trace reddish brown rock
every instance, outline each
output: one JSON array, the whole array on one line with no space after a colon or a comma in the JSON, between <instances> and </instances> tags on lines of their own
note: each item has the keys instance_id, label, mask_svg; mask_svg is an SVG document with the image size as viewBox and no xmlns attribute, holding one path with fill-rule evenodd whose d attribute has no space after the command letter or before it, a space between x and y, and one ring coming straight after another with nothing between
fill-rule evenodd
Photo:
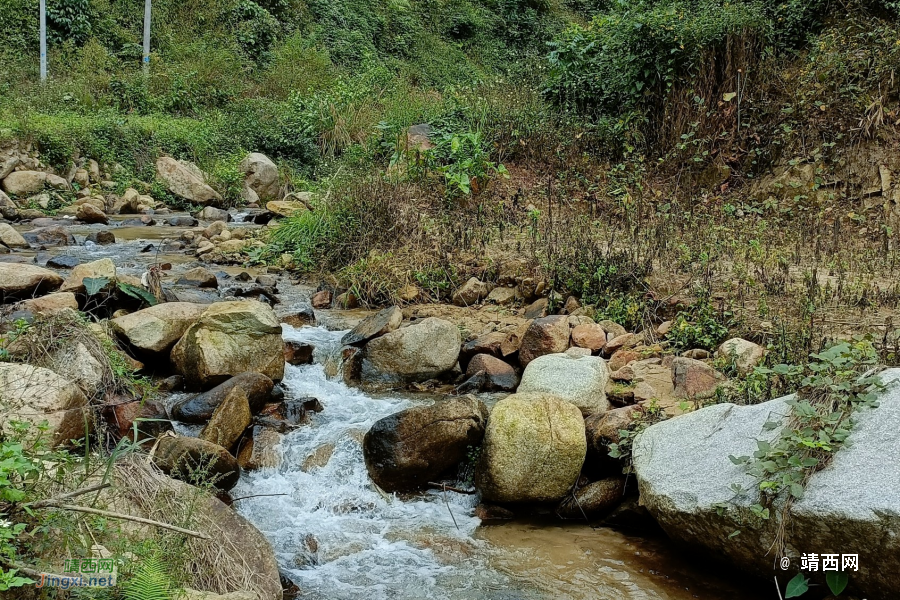
<instances>
[{"instance_id":1,"label":"reddish brown rock","mask_svg":"<svg viewBox=\"0 0 900 600\"><path fill-rule=\"evenodd\" d=\"M304 343L292 341L286 341L284 344L284 352L285 362L292 365L312 364L313 360L313 354L314 346Z\"/></svg>"},{"instance_id":2,"label":"reddish brown rock","mask_svg":"<svg viewBox=\"0 0 900 600\"><path fill-rule=\"evenodd\" d=\"M606 333L602 327L596 323L580 324L574 328L571 333L572 343L576 346L582 348L586 348L594 352L601 351L607 344Z\"/></svg>"},{"instance_id":3,"label":"reddish brown rock","mask_svg":"<svg viewBox=\"0 0 900 600\"><path fill-rule=\"evenodd\" d=\"M499 332L492 332L467 342L462 345L459 358L461 368L465 369L473 356L480 354L485 354L499 358L502 356L501 348L504 342L510 334Z\"/></svg>"},{"instance_id":4,"label":"reddish brown rock","mask_svg":"<svg viewBox=\"0 0 900 600\"><path fill-rule=\"evenodd\" d=\"M475 516L481 520L483 524L496 523L513 519L516 515L510 510L500 506L490 504L480 503L475 507Z\"/></svg>"},{"instance_id":5,"label":"reddish brown rock","mask_svg":"<svg viewBox=\"0 0 900 600\"><path fill-rule=\"evenodd\" d=\"M312 296L311 301L313 308L320 309L324 309L330 307L332 300L332 293L328 290L322 290L317 292Z\"/></svg>"},{"instance_id":6,"label":"reddish brown rock","mask_svg":"<svg viewBox=\"0 0 900 600\"><path fill-rule=\"evenodd\" d=\"M486 354L478 354L469 361L465 376L470 379L480 372L484 374L484 389L491 391L514 391L519 384L519 377L514 368L505 362L493 356Z\"/></svg>"},{"instance_id":7,"label":"reddish brown rock","mask_svg":"<svg viewBox=\"0 0 900 600\"><path fill-rule=\"evenodd\" d=\"M613 371L617 371L625 367L629 364L641 358L638 352L631 350L623 349L615 352L609 359L609 368Z\"/></svg>"},{"instance_id":8,"label":"reddish brown rock","mask_svg":"<svg viewBox=\"0 0 900 600\"><path fill-rule=\"evenodd\" d=\"M715 395L716 390L726 379L723 375L705 363L693 359L682 357L677 357L672 362L671 370L675 397L694 400L709 398Z\"/></svg>"},{"instance_id":9,"label":"reddish brown rock","mask_svg":"<svg viewBox=\"0 0 900 600\"><path fill-rule=\"evenodd\" d=\"M589 520L600 517L616 508L624 498L625 478L620 476L597 481L580 488L562 501L557 509L557 515L564 519L574 519Z\"/></svg>"},{"instance_id":10,"label":"reddish brown rock","mask_svg":"<svg viewBox=\"0 0 900 600\"><path fill-rule=\"evenodd\" d=\"M528 328L523 337L519 352L520 363L523 367L536 358L544 355L565 352L569 344L570 331L567 318L563 316L551 316L534 320Z\"/></svg>"}]
</instances>

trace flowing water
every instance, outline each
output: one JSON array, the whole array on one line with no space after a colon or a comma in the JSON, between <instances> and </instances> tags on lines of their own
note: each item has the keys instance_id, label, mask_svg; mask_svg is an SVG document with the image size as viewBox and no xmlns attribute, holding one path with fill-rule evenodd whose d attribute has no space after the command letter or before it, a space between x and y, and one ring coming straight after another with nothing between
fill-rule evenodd
<instances>
[{"instance_id":1,"label":"flowing water","mask_svg":"<svg viewBox=\"0 0 900 600\"><path fill-rule=\"evenodd\" d=\"M744 595L740 588L701 572L684 557L679 558L663 541L627 537L609 529L520 522L481 528L473 514L474 496L434 492L406 500L384 495L372 486L365 470L361 446L362 436L375 421L416 403L414 398L370 396L327 377L321 363L338 350L341 333L318 328L295 329L285 325L284 339L314 343L317 364L286 367L284 386L291 397L315 396L325 409L312 417L312 423L286 435L281 445L282 467L245 474L232 496L264 495L237 501L237 509L263 532L273 544L283 571L302 589L301 597L332 600L491 599L653 600L660 599L751 599L760 595Z\"/></svg>"}]
</instances>

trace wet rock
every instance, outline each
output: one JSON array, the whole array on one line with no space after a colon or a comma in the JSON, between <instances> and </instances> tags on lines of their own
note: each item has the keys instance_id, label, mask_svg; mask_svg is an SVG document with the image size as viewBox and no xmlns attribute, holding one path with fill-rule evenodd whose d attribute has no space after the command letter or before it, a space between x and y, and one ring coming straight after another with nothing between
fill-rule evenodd
<instances>
[{"instance_id":1,"label":"wet rock","mask_svg":"<svg viewBox=\"0 0 900 600\"><path fill-rule=\"evenodd\" d=\"M591 483L576 490L574 494L568 496L559 505L556 512L561 518L570 519L592 520L600 517L614 509L624 499L625 483L624 477L614 477Z\"/></svg>"},{"instance_id":2,"label":"wet rock","mask_svg":"<svg viewBox=\"0 0 900 600\"><path fill-rule=\"evenodd\" d=\"M147 357L165 358L174 346L192 324L198 320L208 307L207 305L183 302L166 302L110 320L110 324L114 332L138 354Z\"/></svg>"},{"instance_id":3,"label":"wet rock","mask_svg":"<svg viewBox=\"0 0 900 600\"><path fill-rule=\"evenodd\" d=\"M205 182L202 172L190 163L183 163L169 157L160 157L156 164L157 175L165 184L168 190L175 195L192 203L205 206L210 205L216 206L221 204L223 198Z\"/></svg>"},{"instance_id":4,"label":"wet rock","mask_svg":"<svg viewBox=\"0 0 900 600\"><path fill-rule=\"evenodd\" d=\"M193 215L198 219L204 221L210 221L214 222L219 221L227 223L233 219L227 210L218 208L211 206L207 206Z\"/></svg>"},{"instance_id":5,"label":"wet rock","mask_svg":"<svg viewBox=\"0 0 900 600\"><path fill-rule=\"evenodd\" d=\"M211 482L219 489L227 491L236 485L240 476L240 468L235 458L223 447L202 439L168 434L160 437L153 458L154 463L165 473L188 483L206 483Z\"/></svg>"},{"instance_id":6,"label":"wet rock","mask_svg":"<svg viewBox=\"0 0 900 600\"><path fill-rule=\"evenodd\" d=\"M593 323L588 323L579 325L572 329L571 336L572 343L576 346L582 348L586 348L594 352L599 352L605 347L607 340L605 331L599 324Z\"/></svg>"},{"instance_id":7,"label":"wet rock","mask_svg":"<svg viewBox=\"0 0 900 600\"><path fill-rule=\"evenodd\" d=\"M247 393L239 386L235 386L228 393L223 400L216 408L207 424L198 436L199 438L219 445L227 449L231 448L251 423L252 417Z\"/></svg>"},{"instance_id":8,"label":"wet rock","mask_svg":"<svg viewBox=\"0 0 900 600\"><path fill-rule=\"evenodd\" d=\"M47 260L46 266L50 268L63 269L71 269L83 263L80 259L70 255L61 255L53 257Z\"/></svg>"},{"instance_id":9,"label":"wet rock","mask_svg":"<svg viewBox=\"0 0 900 600\"><path fill-rule=\"evenodd\" d=\"M174 419L188 423L206 423L213 415L216 409L225 399L233 389L238 388L246 395L252 413L258 413L269 399L273 389L273 381L264 375L257 373L247 372L238 375L204 393L182 400L171 407L171 414Z\"/></svg>"},{"instance_id":10,"label":"wet rock","mask_svg":"<svg viewBox=\"0 0 900 600\"><path fill-rule=\"evenodd\" d=\"M470 378L481 372L484 376L481 388L488 391L514 391L519 384L519 377L514 368L500 359L486 354L479 354L472 358L467 367L466 377Z\"/></svg>"},{"instance_id":11,"label":"wet rock","mask_svg":"<svg viewBox=\"0 0 900 600\"><path fill-rule=\"evenodd\" d=\"M84 282L84 278L103 278L109 280L109 285L116 280L116 267L111 259L107 258L95 261L81 264L73 268L69 276L63 283L59 290L63 292L72 292L78 294L82 294L86 293L86 288Z\"/></svg>"},{"instance_id":12,"label":"wet rock","mask_svg":"<svg viewBox=\"0 0 900 600\"><path fill-rule=\"evenodd\" d=\"M0 396L3 400L0 410L3 433L12 434L11 421L25 421L37 426L46 420L48 425L47 434L54 445L65 443L70 440L83 438L87 432L86 424L90 423L88 399L79 387L48 369L25 364L0 362ZM26 434L26 438L33 441L38 435L38 431L33 426Z\"/></svg>"},{"instance_id":13,"label":"wet rock","mask_svg":"<svg viewBox=\"0 0 900 600\"><path fill-rule=\"evenodd\" d=\"M399 307L393 306L382 310L364 319L350 331L341 338L341 345L350 345L361 344L375 338L396 330L400 327L403 319L403 315L402 311Z\"/></svg>"},{"instance_id":14,"label":"wet rock","mask_svg":"<svg viewBox=\"0 0 900 600\"><path fill-rule=\"evenodd\" d=\"M86 241L101 245L109 245L117 242L113 232L106 230L102 230L97 232L93 232L87 236Z\"/></svg>"},{"instance_id":15,"label":"wet rock","mask_svg":"<svg viewBox=\"0 0 900 600\"><path fill-rule=\"evenodd\" d=\"M368 341L362 366L362 375L364 379L374 381L399 382L410 382L423 381L436 377L452 369L456 364L460 349L461 339L459 328L447 321L432 317Z\"/></svg>"},{"instance_id":16,"label":"wet rock","mask_svg":"<svg viewBox=\"0 0 900 600\"><path fill-rule=\"evenodd\" d=\"M76 214L76 218L80 221L87 223L94 224L98 223L107 224L110 220L103 211L89 203L85 203L78 206Z\"/></svg>"},{"instance_id":17,"label":"wet rock","mask_svg":"<svg viewBox=\"0 0 900 600\"><path fill-rule=\"evenodd\" d=\"M676 357L672 362L671 370L674 387L674 395L679 398L694 399L706 399L714 396L717 389L726 379L723 375L705 363L690 358Z\"/></svg>"},{"instance_id":18,"label":"wet rock","mask_svg":"<svg viewBox=\"0 0 900 600\"><path fill-rule=\"evenodd\" d=\"M363 447L367 469L374 482L387 492L413 490L423 487L464 460L469 446L477 446L483 437L488 411L482 402L473 397L463 397L437 402L430 406L413 407L377 421L365 435Z\"/></svg>"},{"instance_id":19,"label":"wet rock","mask_svg":"<svg viewBox=\"0 0 900 600\"><path fill-rule=\"evenodd\" d=\"M315 315L311 306L306 306L287 314L280 315L282 322L287 325L297 328L307 326L316 326L316 320Z\"/></svg>"},{"instance_id":20,"label":"wet rock","mask_svg":"<svg viewBox=\"0 0 900 600\"><path fill-rule=\"evenodd\" d=\"M197 267L183 273L176 283L179 285L188 285L203 288L218 288L218 281L215 274L202 267Z\"/></svg>"},{"instance_id":21,"label":"wet rock","mask_svg":"<svg viewBox=\"0 0 900 600\"><path fill-rule=\"evenodd\" d=\"M473 276L465 284L455 291L452 297L453 304L457 306L470 306L476 304L481 300L487 297L493 289L494 285L487 282L483 282Z\"/></svg>"},{"instance_id":22,"label":"wet rock","mask_svg":"<svg viewBox=\"0 0 900 600\"><path fill-rule=\"evenodd\" d=\"M265 201L278 198L280 189L278 168L268 157L260 153L251 153L239 163L239 170L245 174L244 185L255 193L258 199Z\"/></svg>"},{"instance_id":23,"label":"wet rock","mask_svg":"<svg viewBox=\"0 0 900 600\"><path fill-rule=\"evenodd\" d=\"M32 265L7 263L0 263L0 303L6 303L42 295L59 288L64 280L56 273L47 269Z\"/></svg>"},{"instance_id":24,"label":"wet rock","mask_svg":"<svg viewBox=\"0 0 900 600\"><path fill-rule=\"evenodd\" d=\"M716 351L717 356L729 358L738 370L745 373L750 371L762 361L765 355L765 348L757 344L741 338L732 338L722 343Z\"/></svg>"},{"instance_id":25,"label":"wet rock","mask_svg":"<svg viewBox=\"0 0 900 600\"><path fill-rule=\"evenodd\" d=\"M515 518L515 513L507 508L495 505L483 503L479 503L476 507L474 512L475 516L481 520L482 524L488 524L501 522L511 520Z\"/></svg>"},{"instance_id":26,"label":"wet rock","mask_svg":"<svg viewBox=\"0 0 900 600\"><path fill-rule=\"evenodd\" d=\"M179 375L172 375L160 381L157 385L159 390L163 392L173 392L181 390L184 383L183 378Z\"/></svg>"},{"instance_id":27,"label":"wet rock","mask_svg":"<svg viewBox=\"0 0 900 600\"><path fill-rule=\"evenodd\" d=\"M332 295L329 290L321 290L314 294L311 299L311 304L314 309L322 309L327 308L331 305Z\"/></svg>"},{"instance_id":28,"label":"wet rock","mask_svg":"<svg viewBox=\"0 0 900 600\"><path fill-rule=\"evenodd\" d=\"M476 476L476 484L485 500L491 502L556 502L563 498L577 481L585 458L586 448L584 419L576 406L550 395L517 393L498 402L490 414Z\"/></svg>"},{"instance_id":29,"label":"wet rock","mask_svg":"<svg viewBox=\"0 0 900 600\"><path fill-rule=\"evenodd\" d=\"M75 245L75 241L74 237L66 231L66 229L60 226L50 226L36 229L22 234L25 239L31 244L38 246L45 247L64 246Z\"/></svg>"},{"instance_id":30,"label":"wet rock","mask_svg":"<svg viewBox=\"0 0 900 600\"><path fill-rule=\"evenodd\" d=\"M207 389L225 381L236 374L246 372L258 372L274 380L282 380L284 370L283 343L281 337L282 329L272 309L261 302L248 300L222 302L211 305L188 330L172 350L171 358L176 370L184 376L186 386L190 389Z\"/></svg>"},{"instance_id":31,"label":"wet rock","mask_svg":"<svg viewBox=\"0 0 900 600\"><path fill-rule=\"evenodd\" d=\"M30 247L28 243L11 225L4 223L0 223L0 244L13 249L26 249Z\"/></svg>"},{"instance_id":32,"label":"wet rock","mask_svg":"<svg viewBox=\"0 0 900 600\"><path fill-rule=\"evenodd\" d=\"M551 394L576 406L585 416L609 410L609 405L606 396L606 387L609 377L609 369L602 358L591 356L576 357L566 354L548 354L534 359L526 366L518 389L519 393L528 392Z\"/></svg>"},{"instance_id":33,"label":"wet rock","mask_svg":"<svg viewBox=\"0 0 900 600\"><path fill-rule=\"evenodd\" d=\"M30 299L19 302L16 306L17 309L27 311L35 315L42 315L46 316L70 309L73 310L78 310L78 305L77 300L74 294L65 292L53 293L40 297Z\"/></svg>"},{"instance_id":34,"label":"wet rock","mask_svg":"<svg viewBox=\"0 0 900 600\"><path fill-rule=\"evenodd\" d=\"M175 227L195 227L199 224L198 220L192 217L184 216L174 216L176 217L171 217L164 222L168 225Z\"/></svg>"},{"instance_id":35,"label":"wet rock","mask_svg":"<svg viewBox=\"0 0 900 600\"><path fill-rule=\"evenodd\" d=\"M238 462L242 469L249 471L264 468L271 468L278 467L281 463L281 456L276 448L281 442L283 436L276 430L266 426L254 425L250 434L246 436L240 448L237 458Z\"/></svg>"},{"instance_id":36,"label":"wet rock","mask_svg":"<svg viewBox=\"0 0 900 600\"><path fill-rule=\"evenodd\" d=\"M258 276L257 275L255 282L260 286L264 288L277 288L278 283L278 279L272 275L263 274Z\"/></svg>"},{"instance_id":37,"label":"wet rock","mask_svg":"<svg viewBox=\"0 0 900 600\"><path fill-rule=\"evenodd\" d=\"M284 355L286 363L292 365L312 364L313 360L313 356L314 346L305 343L290 341L284 343Z\"/></svg>"},{"instance_id":38,"label":"wet rock","mask_svg":"<svg viewBox=\"0 0 900 600\"><path fill-rule=\"evenodd\" d=\"M621 530L644 533L655 532L661 533L659 526L645 507L641 505L638 497L627 497L599 523L603 526Z\"/></svg>"},{"instance_id":39,"label":"wet rock","mask_svg":"<svg viewBox=\"0 0 900 600\"><path fill-rule=\"evenodd\" d=\"M562 353L569 347L570 330L566 316L551 316L537 319L533 321L524 334L519 351L519 363L524 367L536 358L547 354Z\"/></svg>"}]
</instances>

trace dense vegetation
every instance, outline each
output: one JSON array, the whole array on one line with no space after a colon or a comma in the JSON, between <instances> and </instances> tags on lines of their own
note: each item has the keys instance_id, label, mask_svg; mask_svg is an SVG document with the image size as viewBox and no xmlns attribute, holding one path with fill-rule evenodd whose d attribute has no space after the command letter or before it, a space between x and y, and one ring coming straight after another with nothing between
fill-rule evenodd
<instances>
[{"instance_id":1,"label":"dense vegetation","mask_svg":"<svg viewBox=\"0 0 900 600\"><path fill-rule=\"evenodd\" d=\"M154 8L150 78L140 71L141 5L113 0L50 0L50 82L37 82L37 0L0 0L0 136L33 141L44 159L63 167L76 154L120 165L114 176L121 187L143 180L153 194L153 161L161 153L195 160L230 201L239 202L238 160L249 150L265 152L280 163L287 188L316 192L317 211L287 220L249 261L278 263L284 253L307 273L323 273L370 304L414 297L444 298L469 275L495 277L503 260L523 257L556 292L551 301L573 294L605 315L632 326L664 316L664 300L689 295L701 301L682 315L678 335L712 345L730 327L778 345L775 360L801 359L821 346L830 312L875 305L891 310L896 306L894 223L864 198L871 183L869 174L896 137L900 48L896 3L883 0L789 2L700 0L482 0L414 1L229 0L218 3L157 1ZM409 147L406 127L428 122L434 149Z\"/></svg>"}]
</instances>

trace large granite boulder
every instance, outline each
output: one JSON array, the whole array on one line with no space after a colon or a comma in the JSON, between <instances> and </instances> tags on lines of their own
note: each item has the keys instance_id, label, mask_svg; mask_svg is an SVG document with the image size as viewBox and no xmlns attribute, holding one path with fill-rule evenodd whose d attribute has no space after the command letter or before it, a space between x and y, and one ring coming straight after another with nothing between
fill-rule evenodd
<instances>
[{"instance_id":1,"label":"large granite boulder","mask_svg":"<svg viewBox=\"0 0 900 600\"><path fill-rule=\"evenodd\" d=\"M497 402L489 418L475 481L485 500L491 502L556 502L568 493L579 477L586 453L586 444L584 420L579 409L572 404L548 394L532 393L517 393Z\"/></svg>"},{"instance_id":2,"label":"large granite boulder","mask_svg":"<svg viewBox=\"0 0 900 600\"><path fill-rule=\"evenodd\" d=\"M12 263L0 263L0 303L4 303L31 298L45 294L58 288L63 284L63 278L53 271L33 265Z\"/></svg>"},{"instance_id":3,"label":"large granite boulder","mask_svg":"<svg viewBox=\"0 0 900 600\"><path fill-rule=\"evenodd\" d=\"M488 411L482 401L470 396L439 401L429 406L419 406L410 408L377 421L365 435L363 447L367 469L374 482L387 491L408 491L423 487L464 460L469 446L479 446L484 434Z\"/></svg>"},{"instance_id":4,"label":"large granite boulder","mask_svg":"<svg viewBox=\"0 0 900 600\"><path fill-rule=\"evenodd\" d=\"M188 329L210 306L202 304L183 302L166 302L110 320L112 330L138 354L150 357L162 357L167 355Z\"/></svg>"},{"instance_id":5,"label":"large granite boulder","mask_svg":"<svg viewBox=\"0 0 900 600\"><path fill-rule=\"evenodd\" d=\"M239 373L248 372L258 372L274 380L282 380L284 372L284 358L281 326L271 307L261 302L249 300L221 302L211 305L185 333L172 350L171 357L176 370L183 376L187 389L208 389Z\"/></svg>"},{"instance_id":6,"label":"large granite boulder","mask_svg":"<svg viewBox=\"0 0 900 600\"><path fill-rule=\"evenodd\" d=\"M25 364L0 362L0 412L3 432L8 434L12 431L11 422L22 421L38 425L45 421L49 424L46 434L53 445L65 443L73 439L81 439L89 431L90 419L88 399L78 386L48 369ZM38 433L35 427L26 432L26 439L37 439Z\"/></svg>"},{"instance_id":7,"label":"large granite boulder","mask_svg":"<svg viewBox=\"0 0 900 600\"><path fill-rule=\"evenodd\" d=\"M565 353L540 356L529 362L524 371L518 389L518 393L533 392L552 394L577 406L584 416L606 411L611 407L605 394L610 372L605 360L595 356L575 356Z\"/></svg>"},{"instance_id":8,"label":"large granite boulder","mask_svg":"<svg viewBox=\"0 0 900 600\"><path fill-rule=\"evenodd\" d=\"M190 163L183 163L169 157L160 157L156 164L157 175L171 193L191 203L205 206L209 205L216 206L221 205L222 197L206 183L202 172Z\"/></svg>"},{"instance_id":9,"label":"large granite boulder","mask_svg":"<svg viewBox=\"0 0 900 600\"><path fill-rule=\"evenodd\" d=\"M636 438L633 447L633 461L643 503L670 537L768 578L773 574L773 557L770 552L782 514L777 505L768 520L752 519L749 507L758 502L758 482L740 465L734 464L728 456L751 456L757 449L757 440L771 442L776 439L789 411L788 396L754 406L715 405L653 425ZM894 575L900 567L900 478L896 467L900 462L900 434L896 425L900 420L900 369L889 369L881 377L892 384L880 397L878 407L858 410L851 434L826 468L812 476L801 499L793 501L784 537L791 568L782 574L785 580L798 570L800 553L858 553L859 570L850 573L850 585L859 596L873 598L900 597L900 580ZM745 491L737 493L734 485Z\"/></svg>"},{"instance_id":10,"label":"large granite boulder","mask_svg":"<svg viewBox=\"0 0 900 600\"><path fill-rule=\"evenodd\" d=\"M362 375L365 380L383 382L409 382L422 381L436 377L450 370L455 366L460 352L461 338L459 330L454 324L444 320L432 317L420 322L394 331L372 340L367 344L362 365Z\"/></svg>"},{"instance_id":11,"label":"large granite boulder","mask_svg":"<svg viewBox=\"0 0 900 600\"><path fill-rule=\"evenodd\" d=\"M265 201L277 199L279 192L279 175L277 165L262 153L250 153L241 161L239 168L245 175L244 185L256 194L257 199Z\"/></svg>"}]
</instances>

